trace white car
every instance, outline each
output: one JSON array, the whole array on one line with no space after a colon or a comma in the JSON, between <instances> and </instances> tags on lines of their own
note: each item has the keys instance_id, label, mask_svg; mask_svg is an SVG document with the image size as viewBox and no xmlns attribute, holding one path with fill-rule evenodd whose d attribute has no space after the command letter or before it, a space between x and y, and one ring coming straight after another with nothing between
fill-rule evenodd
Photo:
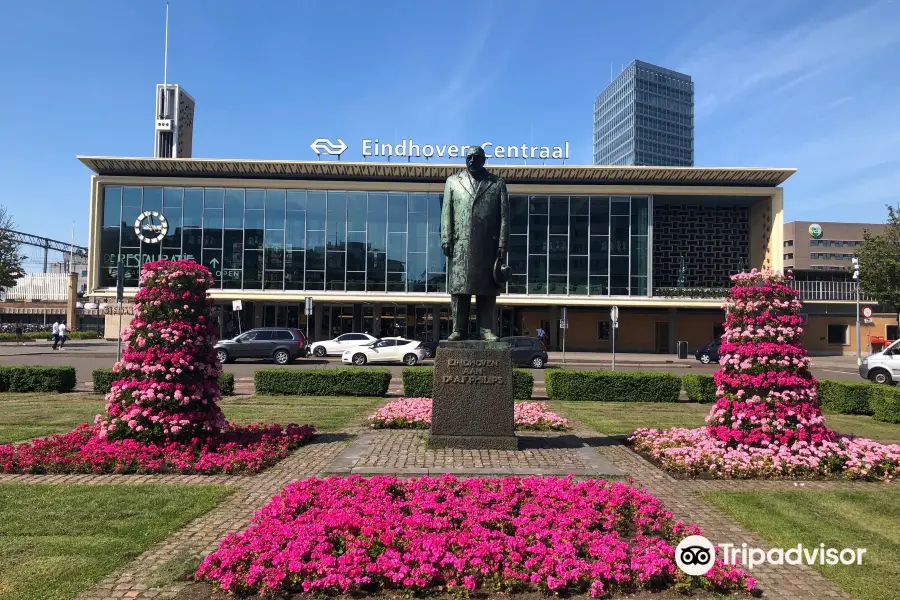
<instances>
[{"instance_id":1,"label":"white car","mask_svg":"<svg viewBox=\"0 0 900 600\"><path fill-rule=\"evenodd\" d=\"M371 362L401 362L409 366L415 365L426 358L426 352L420 342L397 337L388 337L368 344L345 350L342 355L342 363L361 366Z\"/></svg>"},{"instance_id":2,"label":"white car","mask_svg":"<svg viewBox=\"0 0 900 600\"><path fill-rule=\"evenodd\" d=\"M317 357L323 357L327 355L332 355L341 354L344 350L348 348L370 343L379 339L367 333L347 333L330 340L313 343L310 348L309 353Z\"/></svg>"}]
</instances>

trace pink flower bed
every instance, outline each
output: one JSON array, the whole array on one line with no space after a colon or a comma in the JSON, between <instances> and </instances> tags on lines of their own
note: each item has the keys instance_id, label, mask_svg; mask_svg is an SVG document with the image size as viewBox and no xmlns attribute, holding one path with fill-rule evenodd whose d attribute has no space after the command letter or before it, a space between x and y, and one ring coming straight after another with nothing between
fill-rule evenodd
<instances>
[{"instance_id":1,"label":"pink flower bed","mask_svg":"<svg viewBox=\"0 0 900 600\"><path fill-rule=\"evenodd\" d=\"M795 291L788 286L791 276L769 271L753 271L732 276L734 285L724 303L727 313L720 362L722 368L716 375L717 399L706 419L707 427L700 429L638 429L629 439L636 449L670 470L692 476L748 478L765 477L810 477L837 476L853 479L892 479L900 473L900 446L880 444L868 439L839 437L826 426L818 400L817 383L809 371L809 359L801 341L802 330L801 304Z\"/></svg>"},{"instance_id":2,"label":"pink flower bed","mask_svg":"<svg viewBox=\"0 0 900 600\"><path fill-rule=\"evenodd\" d=\"M721 478L807 478L836 477L873 480L893 479L900 475L900 445L887 445L861 438L842 438L817 444L798 441L789 446L776 443L759 446L741 445L730 448L725 442L711 436L706 428L689 429L676 428L668 430L638 429L629 439L636 450L646 454L666 469L689 476Z\"/></svg>"},{"instance_id":3,"label":"pink flower bed","mask_svg":"<svg viewBox=\"0 0 900 600\"><path fill-rule=\"evenodd\" d=\"M204 560L197 572L197 579L213 582L227 592L273 594L286 592L337 593L401 590L406 594L447 591L464 594L474 589L489 592L538 591L557 594L588 593L595 598L617 592L696 586L722 591L755 589L756 582L743 571L717 563L706 577L690 578L674 565L674 546L687 535L699 533L698 527L675 520L655 497L625 484L554 478L456 479L451 476L405 480L392 477L354 478L309 479L292 483L255 515L249 529L225 538L218 549Z\"/></svg>"},{"instance_id":4,"label":"pink flower bed","mask_svg":"<svg viewBox=\"0 0 900 600\"><path fill-rule=\"evenodd\" d=\"M0 472L37 474L54 473L129 474L133 473L226 474L256 473L284 458L294 449L306 443L313 437L314 430L311 426L251 425L247 426L227 425L218 436L199 438L185 442L143 442L135 440L106 440L97 435L97 427L85 424L66 434L53 436L24 443L0 445Z\"/></svg>"},{"instance_id":5,"label":"pink flower bed","mask_svg":"<svg viewBox=\"0 0 900 600\"><path fill-rule=\"evenodd\" d=\"M402 398L390 402L368 417L373 429L401 429L405 428L426 429L430 427L432 412L432 398ZM520 402L515 404L514 417L517 430L554 430L561 431L570 429L569 422L550 410L545 402Z\"/></svg>"}]
</instances>

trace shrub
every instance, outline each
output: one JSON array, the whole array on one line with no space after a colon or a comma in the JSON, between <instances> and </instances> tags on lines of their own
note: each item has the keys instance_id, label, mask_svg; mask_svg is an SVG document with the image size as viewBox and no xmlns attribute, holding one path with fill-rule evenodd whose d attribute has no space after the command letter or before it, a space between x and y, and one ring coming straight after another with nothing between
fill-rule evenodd
<instances>
[{"instance_id":1,"label":"shrub","mask_svg":"<svg viewBox=\"0 0 900 600\"><path fill-rule=\"evenodd\" d=\"M717 386L715 382L714 376L703 374L684 374L682 378L683 387L689 399L692 401L700 403L713 403L716 398L716 394Z\"/></svg>"},{"instance_id":2,"label":"shrub","mask_svg":"<svg viewBox=\"0 0 900 600\"><path fill-rule=\"evenodd\" d=\"M99 368L92 371L93 389L94 393L103 394L109 393L113 382L118 378L111 368ZM229 372L222 372L219 377L219 384L221 392L223 396L233 396L235 383L234 374Z\"/></svg>"},{"instance_id":3,"label":"shrub","mask_svg":"<svg viewBox=\"0 0 900 600\"><path fill-rule=\"evenodd\" d=\"M99 339L99 334L95 331L72 331L67 333L67 339L71 340L78 339ZM52 340L52 333L48 331L46 332L28 332L23 334L24 340ZM13 333L0 333L0 341L15 341L17 336Z\"/></svg>"},{"instance_id":4,"label":"shrub","mask_svg":"<svg viewBox=\"0 0 900 600\"><path fill-rule=\"evenodd\" d=\"M655 373L596 371L553 370L546 373L546 385L549 398L553 400L570 401L634 402L678 402L681 386L681 377L667 373Z\"/></svg>"},{"instance_id":5,"label":"shrub","mask_svg":"<svg viewBox=\"0 0 900 600\"><path fill-rule=\"evenodd\" d=\"M410 367L403 370L403 396L408 397L433 398L433 385L434 367ZM524 370L513 369L512 374L513 398L517 400L531 400L534 381L532 373Z\"/></svg>"},{"instance_id":6,"label":"shrub","mask_svg":"<svg viewBox=\"0 0 900 600\"><path fill-rule=\"evenodd\" d=\"M233 373L229 372L222 372L219 376L218 381L222 396L233 396L235 387L235 377Z\"/></svg>"},{"instance_id":7,"label":"shrub","mask_svg":"<svg viewBox=\"0 0 900 600\"><path fill-rule=\"evenodd\" d=\"M0 392L53 392L62 393L74 391L76 383L76 372L74 367L62 366L26 366L0 366Z\"/></svg>"},{"instance_id":8,"label":"shrub","mask_svg":"<svg viewBox=\"0 0 900 600\"><path fill-rule=\"evenodd\" d=\"M892 423L900 423L900 389L893 386L872 386L873 390L870 390L870 401L873 417L875 420Z\"/></svg>"},{"instance_id":9,"label":"shrub","mask_svg":"<svg viewBox=\"0 0 900 600\"><path fill-rule=\"evenodd\" d=\"M871 415L870 397L873 390L877 390L878 386L869 383L826 380L820 380L818 388L818 394L821 407L824 411L833 413Z\"/></svg>"},{"instance_id":10,"label":"shrub","mask_svg":"<svg viewBox=\"0 0 900 600\"><path fill-rule=\"evenodd\" d=\"M117 376L112 368L97 368L92 373L93 389L94 393L106 395L110 391L112 384L117 378Z\"/></svg>"},{"instance_id":11,"label":"shrub","mask_svg":"<svg viewBox=\"0 0 900 600\"><path fill-rule=\"evenodd\" d=\"M410 367L403 369L402 373L403 389L403 395L408 398L431 398L433 394L433 383L434 367Z\"/></svg>"},{"instance_id":12,"label":"shrub","mask_svg":"<svg viewBox=\"0 0 900 600\"><path fill-rule=\"evenodd\" d=\"M390 372L385 369L340 368L336 369L311 369L272 368L256 370L254 377L254 390L257 395L296 395L319 396L386 396L391 378Z\"/></svg>"}]
</instances>

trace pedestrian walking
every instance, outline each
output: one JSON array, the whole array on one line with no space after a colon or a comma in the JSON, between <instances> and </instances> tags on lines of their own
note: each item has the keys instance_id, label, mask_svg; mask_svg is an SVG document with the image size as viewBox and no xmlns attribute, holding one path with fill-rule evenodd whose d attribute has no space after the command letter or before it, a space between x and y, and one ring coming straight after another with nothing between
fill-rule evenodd
<instances>
[{"instance_id":1,"label":"pedestrian walking","mask_svg":"<svg viewBox=\"0 0 900 600\"><path fill-rule=\"evenodd\" d=\"M52 331L53 349L56 350L58 345L59 337L59 322L55 321L52 326Z\"/></svg>"},{"instance_id":2,"label":"pedestrian walking","mask_svg":"<svg viewBox=\"0 0 900 600\"><path fill-rule=\"evenodd\" d=\"M65 321L62 321L59 326L58 333L59 346L59 350L63 350L63 348L67 338L67 329Z\"/></svg>"},{"instance_id":3,"label":"pedestrian walking","mask_svg":"<svg viewBox=\"0 0 900 600\"><path fill-rule=\"evenodd\" d=\"M23 327L21 322L17 322L15 330L16 336L16 342L22 345L24 345L23 331Z\"/></svg>"}]
</instances>

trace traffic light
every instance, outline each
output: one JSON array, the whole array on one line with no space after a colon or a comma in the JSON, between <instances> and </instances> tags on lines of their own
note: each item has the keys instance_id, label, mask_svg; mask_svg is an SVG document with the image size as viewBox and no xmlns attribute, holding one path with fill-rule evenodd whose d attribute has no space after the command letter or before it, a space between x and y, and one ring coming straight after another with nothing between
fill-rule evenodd
<instances>
[{"instance_id":1,"label":"traffic light","mask_svg":"<svg viewBox=\"0 0 900 600\"><path fill-rule=\"evenodd\" d=\"M860 274L859 261L859 257L853 257L852 260L853 275L852 276L854 280L859 280Z\"/></svg>"}]
</instances>

